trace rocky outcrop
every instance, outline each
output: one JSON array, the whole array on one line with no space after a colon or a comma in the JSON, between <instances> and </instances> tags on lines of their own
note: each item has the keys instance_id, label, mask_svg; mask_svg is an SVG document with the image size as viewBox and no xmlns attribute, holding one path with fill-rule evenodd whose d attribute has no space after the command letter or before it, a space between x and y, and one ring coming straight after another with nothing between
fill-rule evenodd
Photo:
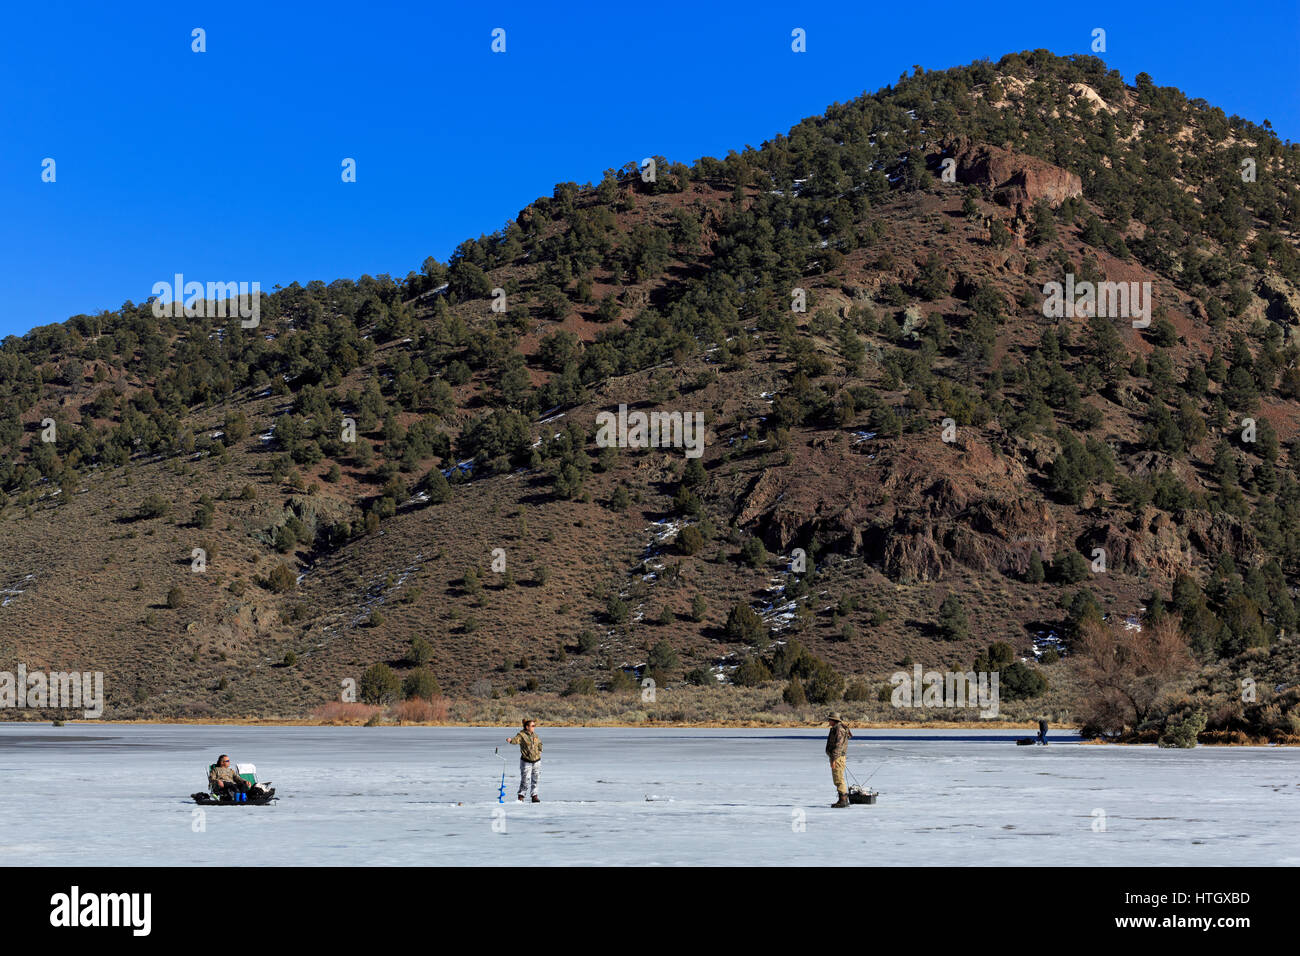
<instances>
[{"instance_id":1,"label":"rocky outcrop","mask_svg":"<svg viewBox=\"0 0 1300 956\"><path fill-rule=\"evenodd\" d=\"M1181 514L1181 524L1186 528L1189 543L1207 557L1214 561L1221 554L1226 552L1240 565L1251 565L1259 556L1259 542L1253 532L1234 517L1223 513L1210 514L1205 512L1188 511Z\"/></svg>"},{"instance_id":2,"label":"rocky outcrop","mask_svg":"<svg viewBox=\"0 0 1300 956\"><path fill-rule=\"evenodd\" d=\"M915 517L908 517L899 521L887 538L881 559L883 572L892 579L910 583L935 580L941 577L943 569L943 554L933 535L933 525Z\"/></svg>"},{"instance_id":3,"label":"rocky outcrop","mask_svg":"<svg viewBox=\"0 0 1300 956\"><path fill-rule=\"evenodd\" d=\"M1107 571L1128 574L1138 574L1163 583L1171 582L1177 574L1201 563L1206 559L1214 560L1225 550L1237 560L1249 563L1254 557L1256 542L1237 520L1225 515L1217 515L1211 518L1200 513L1184 512L1178 520L1153 507L1147 507L1127 521L1109 520L1090 526L1078 539L1075 546L1086 558L1095 559L1095 549L1104 549Z\"/></svg>"},{"instance_id":4,"label":"rocky outcrop","mask_svg":"<svg viewBox=\"0 0 1300 956\"><path fill-rule=\"evenodd\" d=\"M954 562L977 570L1024 575L1034 552L1049 558L1057 547L1057 524L1049 507L1029 491L1023 465L980 442L969 440L952 445L923 440L890 450L885 443L850 446L832 444L811 450L788 468L766 470L744 494L736 522L760 535L768 547L782 553L815 540L829 549L863 556L894 580L910 583L937 580Z\"/></svg>"},{"instance_id":5,"label":"rocky outcrop","mask_svg":"<svg viewBox=\"0 0 1300 956\"><path fill-rule=\"evenodd\" d=\"M1238 520L1228 515L1184 512L1174 516L1148 505L1138 516L1115 512L1073 529L1067 517L1034 490L1023 460L1028 449L1014 444L1011 453L966 434L955 445L908 437L879 441L825 441L805 451L788 466L766 470L746 489L737 491L737 524L759 535L769 549L782 553L817 542L822 549L861 557L898 583L938 581L954 566L1024 578L1035 552L1046 562L1062 551L1077 551L1090 561L1104 548L1107 572L1143 576L1167 585L1176 574L1228 552L1243 567L1258 560L1259 540ZM1129 462L1134 475L1172 469L1168 456L1149 451Z\"/></svg>"},{"instance_id":6,"label":"rocky outcrop","mask_svg":"<svg viewBox=\"0 0 1300 956\"><path fill-rule=\"evenodd\" d=\"M1071 197L1082 195L1082 184L1079 176L1043 160L987 144L976 144L963 140L952 143L945 152L957 159L956 175L959 182L977 186L990 191L995 202L1014 208L1027 208L1042 200L1054 207Z\"/></svg>"},{"instance_id":7,"label":"rocky outcrop","mask_svg":"<svg viewBox=\"0 0 1300 956\"><path fill-rule=\"evenodd\" d=\"M1264 302L1264 317L1280 325L1294 336L1296 330L1300 325L1300 294L1282 275L1272 272L1266 272L1260 279L1256 292Z\"/></svg>"}]
</instances>

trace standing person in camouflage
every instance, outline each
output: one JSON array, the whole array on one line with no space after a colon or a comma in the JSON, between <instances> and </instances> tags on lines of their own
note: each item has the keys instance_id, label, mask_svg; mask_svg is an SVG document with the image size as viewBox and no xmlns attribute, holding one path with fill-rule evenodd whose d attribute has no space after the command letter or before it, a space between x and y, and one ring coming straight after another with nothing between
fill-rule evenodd
<instances>
[{"instance_id":1,"label":"standing person in camouflage","mask_svg":"<svg viewBox=\"0 0 1300 956\"><path fill-rule=\"evenodd\" d=\"M826 752L830 760L833 781L837 790L837 803L831 804L833 808L849 807L848 791L845 781L846 760L848 740L853 736L837 712L830 712L826 719L830 726L826 747Z\"/></svg>"},{"instance_id":2,"label":"standing person in camouflage","mask_svg":"<svg viewBox=\"0 0 1300 956\"><path fill-rule=\"evenodd\" d=\"M520 786L518 794L518 801L522 802L531 793L531 802L536 803L541 802L538 794L542 743L535 732L536 722L527 718L523 723L520 733L507 739L507 744L518 744L520 748Z\"/></svg>"}]
</instances>

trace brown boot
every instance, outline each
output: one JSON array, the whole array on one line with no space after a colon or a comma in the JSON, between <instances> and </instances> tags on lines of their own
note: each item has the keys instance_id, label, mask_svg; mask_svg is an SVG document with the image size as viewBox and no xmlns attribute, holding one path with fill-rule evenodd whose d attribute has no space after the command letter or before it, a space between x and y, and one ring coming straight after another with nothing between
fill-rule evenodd
<instances>
[{"instance_id":1,"label":"brown boot","mask_svg":"<svg viewBox=\"0 0 1300 956\"><path fill-rule=\"evenodd\" d=\"M832 808L839 808L848 807L850 804L848 798L847 793L838 793L838 800L835 804L831 804Z\"/></svg>"},{"instance_id":2,"label":"brown boot","mask_svg":"<svg viewBox=\"0 0 1300 956\"><path fill-rule=\"evenodd\" d=\"M541 803L540 798L535 794L531 796L531 803Z\"/></svg>"},{"instance_id":3,"label":"brown boot","mask_svg":"<svg viewBox=\"0 0 1300 956\"><path fill-rule=\"evenodd\" d=\"M521 794L517 796L518 802L524 802L525 800L525 796Z\"/></svg>"}]
</instances>

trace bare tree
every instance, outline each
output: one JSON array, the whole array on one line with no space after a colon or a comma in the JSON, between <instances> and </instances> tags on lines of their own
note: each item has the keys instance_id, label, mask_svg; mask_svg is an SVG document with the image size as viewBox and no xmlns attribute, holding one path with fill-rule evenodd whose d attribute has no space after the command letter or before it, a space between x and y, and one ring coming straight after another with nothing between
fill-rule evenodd
<instances>
[{"instance_id":1,"label":"bare tree","mask_svg":"<svg viewBox=\"0 0 1300 956\"><path fill-rule=\"evenodd\" d=\"M1119 733L1126 727L1137 727L1148 717L1159 702L1195 669L1195 662L1186 639L1174 618L1168 617L1141 630L1116 628L1099 622L1089 622L1083 627L1075 648L1082 685L1078 710L1087 723L1106 733Z\"/></svg>"}]
</instances>

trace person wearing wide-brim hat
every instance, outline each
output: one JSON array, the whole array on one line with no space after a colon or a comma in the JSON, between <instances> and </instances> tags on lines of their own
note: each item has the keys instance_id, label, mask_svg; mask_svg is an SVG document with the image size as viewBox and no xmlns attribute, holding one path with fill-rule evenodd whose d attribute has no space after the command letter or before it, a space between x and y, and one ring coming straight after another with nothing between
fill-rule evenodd
<instances>
[{"instance_id":1,"label":"person wearing wide-brim hat","mask_svg":"<svg viewBox=\"0 0 1300 956\"><path fill-rule=\"evenodd\" d=\"M853 736L838 711L832 711L824 718L830 727L826 745L826 752L830 760L833 781L837 790L837 802L831 805L834 809L849 806L848 791L845 781L845 776L848 740Z\"/></svg>"}]
</instances>

